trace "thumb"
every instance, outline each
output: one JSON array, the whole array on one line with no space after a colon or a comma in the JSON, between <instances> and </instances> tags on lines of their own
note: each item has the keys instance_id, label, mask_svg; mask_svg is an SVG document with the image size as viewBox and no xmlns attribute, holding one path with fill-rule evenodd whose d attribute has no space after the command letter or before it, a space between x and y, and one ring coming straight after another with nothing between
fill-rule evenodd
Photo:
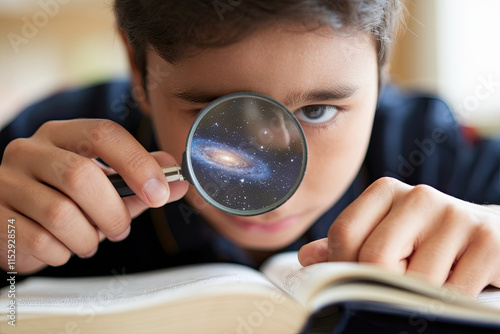
<instances>
[{"instance_id":1,"label":"thumb","mask_svg":"<svg viewBox=\"0 0 500 334\"><path fill-rule=\"evenodd\" d=\"M150 207L142 201L138 196L131 196L122 199L128 208L132 218L136 217L144 211ZM183 197L186 193L189 187L189 183L187 181L169 182L170 193L170 197L166 203L178 200ZM159 152L152 152L151 155L153 156L160 166L165 167L174 165L177 163L173 157L169 154L165 152L157 151Z\"/></svg>"},{"instance_id":2,"label":"thumb","mask_svg":"<svg viewBox=\"0 0 500 334\"><path fill-rule=\"evenodd\" d=\"M328 258L328 239L324 238L309 243L301 247L298 253L298 259L302 266L307 266L313 264L322 262L326 262Z\"/></svg>"}]
</instances>

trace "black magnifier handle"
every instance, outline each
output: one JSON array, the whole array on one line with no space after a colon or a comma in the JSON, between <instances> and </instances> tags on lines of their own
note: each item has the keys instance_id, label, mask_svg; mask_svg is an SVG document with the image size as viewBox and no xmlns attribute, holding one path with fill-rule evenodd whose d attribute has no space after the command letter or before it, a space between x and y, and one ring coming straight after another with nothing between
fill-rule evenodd
<instances>
[{"instance_id":1,"label":"black magnifier handle","mask_svg":"<svg viewBox=\"0 0 500 334\"><path fill-rule=\"evenodd\" d=\"M118 193L121 197L125 197L130 196L135 194L127 185L123 179L119 174L108 175L108 178L111 182ZM168 182L184 181L185 179L181 172L181 168L178 164L171 166L162 168L164 174Z\"/></svg>"}]
</instances>

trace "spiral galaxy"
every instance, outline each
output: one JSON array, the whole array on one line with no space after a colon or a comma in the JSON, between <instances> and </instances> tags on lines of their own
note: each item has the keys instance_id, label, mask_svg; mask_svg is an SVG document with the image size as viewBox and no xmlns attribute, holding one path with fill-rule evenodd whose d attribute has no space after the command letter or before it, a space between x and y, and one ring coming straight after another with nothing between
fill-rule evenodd
<instances>
[{"instance_id":1,"label":"spiral galaxy","mask_svg":"<svg viewBox=\"0 0 500 334\"><path fill-rule=\"evenodd\" d=\"M202 169L207 169L213 172L222 173L226 175L230 174L236 177L244 177L247 179L257 179L261 180L270 176L269 170L265 163L253 155L244 152L228 145L214 141L205 139L198 139L192 141L191 154L193 161L197 162Z\"/></svg>"}]
</instances>

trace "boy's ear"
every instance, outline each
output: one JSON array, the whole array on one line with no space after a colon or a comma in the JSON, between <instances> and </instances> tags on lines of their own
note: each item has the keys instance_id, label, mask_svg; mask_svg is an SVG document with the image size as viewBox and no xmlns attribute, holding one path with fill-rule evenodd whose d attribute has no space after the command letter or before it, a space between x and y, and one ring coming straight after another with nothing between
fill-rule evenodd
<instances>
[{"instance_id":1,"label":"boy's ear","mask_svg":"<svg viewBox=\"0 0 500 334\"><path fill-rule=\"evenodd\" d=\"M150 106L147 97L147 93L145 90L143 83L143 79L145 74L139 69L135 61L135 52L123 30L119 29L120 35L125 46L131 71L131 89L132 95L135 100L139 104L140 108L145 114L150 115Z\"/></svg>"}]
</instances>

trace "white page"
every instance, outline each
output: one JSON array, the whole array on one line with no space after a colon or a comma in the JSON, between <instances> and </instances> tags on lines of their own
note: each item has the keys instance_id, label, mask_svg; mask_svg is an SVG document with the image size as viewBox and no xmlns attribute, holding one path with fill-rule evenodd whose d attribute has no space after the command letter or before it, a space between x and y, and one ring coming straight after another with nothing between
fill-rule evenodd
<instances>
[{"instance_id":1,"label":"white page","mask_svg":"<svg viewBox=\"0 0 500 334\"><path fill-rule=\"evenodd\" d=\"M268 260L264 263L260 269L263 274L270 279L274 281L282 281L286 280L287 276L300 269L304 267L298 261L298 251L291 251L289 252L284 252L273 256Z\"/></svg>"},{"instance_id":2,"label":"white page","mask_svg":"<svg viewBox=\"0 0 500 334\"><path fill-rule=\"evenodd\" d=\"M480 302L485 304L496 308L500 308L500 288L497 288L490 286L485 289L482 292L478 297L477 300Z\"/></svg>"},{"instance_id":3,"label":"white page","mask_svg":"<svg viewBox=\"0 0 500 334\"><path fill-rule=\"evenodd\" d=\"M300 299L296 298L295 293L300 286L302 282L299 278L298 271L304 267L299 262L296 250L275 255L265 262L261 267L261 271L269 280L295 298L300 302Z\"/></svg>"},{"instance_id":4,"label":"white page","mask_svg":"<svg viewBox=\"0 0 500 334\"><path fill-rule=\"evenodd\" d=\"M30 278L16 285L16 304L18 313L61 313L72 314L101 313L127 310L154 305L166 301L173 301L191 296L195 297L234 293L243 291L248 292L257 289L277 289L265 277L255 270L244 266L229 264L208 264L204 265L188 266L161 271L126 275L115 275L107 277L79 278L46 278L38 277ZM9 302L6 291L1 291L0 308L6 308Z\"/></svg>"},{"instance_id":5,"label":"white page","mask_svg":"<svg viewBox=\"0 0 500 334\"><path fill-rule=\"evenodd\" d=\"M310 295L311 291L315 290L315 287L310 285L312 281L322 281L314 279L325 275L321 268L307 267L303 270L299 270L303 268L298 261L297 252L286 252L273 257L263 265L261 270L267 278L276 285L284 289L297 299L303 303ZM477 301L488 306L500 308L500 289L491 286L486 289L478 296ZM335 264L335 271L329 270L329 275L336 276L343 271L343 276L346 274L360 272L355 264L339 262ZM316 275L314 270L320 270L320 272ZM419 287L412 283L411 287ZM380 275L380 273L375 273L375 277ZM407 280L413 279L408 276ZM426 293L425 288L422 292Z\"/></svg>"}]
</instances>

